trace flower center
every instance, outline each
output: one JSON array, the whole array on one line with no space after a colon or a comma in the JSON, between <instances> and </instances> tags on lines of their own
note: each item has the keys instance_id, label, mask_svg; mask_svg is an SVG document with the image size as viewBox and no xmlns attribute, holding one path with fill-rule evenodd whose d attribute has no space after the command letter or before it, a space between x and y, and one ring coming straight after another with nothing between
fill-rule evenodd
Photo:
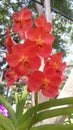
<instances>
[{"instance_id":1,"label":"flower center","mask_svg":"<svg viewBox=\"0 0 73 130\"><path fill-rule=\"evenodd\" d=\"M23 22L23 18L21 16L19 19L19 22L23 23L21 22Z\"/></svg>"},{"instance_id":2,"label":"flower center","mask_svg":"<svg viewBox=\"0 0 73 130\"><path fill-rule=\"evenodd\" d=\"M41 86L43 89L49 86L50 80L46 78L41 81Z\"/></svg>"},{"instance_id":3,"label":"flower center","mask_svg":"<svg viewBox=\"0 0 73 130\"><path fill-rule=\"evenodd\" d=\"M25 66L26 67L28 68L29 66L29 62L28 57L24 57L24 59L23 57L21 61Z\"/></svg>"},{"instance_id":4,"label":"flower center","mask_svg":"<svg viewBox=\"0 0 73 130\"><path fill-rule=\"evenodd\" d=\"M10 80L10 78L13 79L14 79L15 73L16 72L12 71L10 73L6 75L8 79L9 78Z\"/></svg>"},{"instance_id":5,"label":"flower center","mask_svg":"<svg viewBox=\"0 0 73 130\"><path fill-rule=\"evenodd\" d=\"M8 36L5 40L6 44L7 43L9 42L9 38Z\"/></svg>"},{"instance_id":6,"label":"flower center","mask_svg":"<svg viewBox=\"0 0 73 130\"><path fill-rule=\"evenodd\" d=\"M56 71L58 68L58 67L57 63L53 63L53 67Z\"/></svg>"},{"instance_id":7,"label":"flower center","mask_svg":"<svg viewBox=\"0 0 73 130\"><path fill-rule=\"evenodd\" d=\"M42 47L44 42L43 41L42 39L38 39L36 40L36 44L38 47Z\"/></svg>"}]
</instances>

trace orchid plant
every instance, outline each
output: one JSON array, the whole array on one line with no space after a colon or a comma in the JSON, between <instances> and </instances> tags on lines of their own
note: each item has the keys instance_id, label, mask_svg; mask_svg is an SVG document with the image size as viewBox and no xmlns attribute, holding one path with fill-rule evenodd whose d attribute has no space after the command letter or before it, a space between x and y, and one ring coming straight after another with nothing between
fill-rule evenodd
<instances>
[{"instance_id":1,"label":"orchid plant","mask_svg":"<svg viewBox=\"0 0 73 130\"><path fill-rule=\"evenodd\" d=\"M71 96L70 98L54 99L55 96L58 94L60 84L65 78L66 77L62 74L66 66L66 62L62 62L62 53L60 52L53 54L52 51L53 50L52 45L54 41L54 36L51 32L52 28L52 24L49 22L47 22L45 15L41 15L37 17L32 20L32 12L27 7L23 7L20 11L13 13L12 18L13 23L12 28L13 32L17 33L20 38L23 42L24 43L17 43L14 41L10 35L10 32L8 26L6 29L6 36L4 44L7 50L6 55L6 62L8 63L9 67L5 73L4 77L7 82L6 87L9 87L17 81L21 81L27 85L25 86L22 94L20 98L17 93L15 96L16 106L16 111L14 111L12 107L5 97L0 96L0 130L45 130L43 129L52 130L59 130L57 129L65 130L63 129L69 130L73 129L73 125L69 124L70 125L49 124L37 126L35 126L35 124L42 121L42 120L61 115L70 114L73 112L73 108L72 106L68 107L69 106L63 107L58 108L54 106L59 106L69 104L73 104L73 99ZM26 102L27 98L27 96L29 92L34 92L35 96L34 103L35 101L35 106L33 106L25 112L24 111L24 106ZM50 99L51 98L54 98L43 103L39 103L38 100L38 96L39 90L45 96ZM52 108L55 107L54 109L49 109Z\"/></svg>"}]
</instances>

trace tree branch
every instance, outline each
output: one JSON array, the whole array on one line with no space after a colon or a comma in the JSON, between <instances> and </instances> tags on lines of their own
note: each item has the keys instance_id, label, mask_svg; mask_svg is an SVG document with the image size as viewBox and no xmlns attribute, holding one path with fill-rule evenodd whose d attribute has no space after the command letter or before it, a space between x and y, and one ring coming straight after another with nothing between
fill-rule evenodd
<instances>
[{"instance_id":1,"label":"tree branch","mask_svg":"<svg viewBox=\"0 0 73 130\"><path fill-rule=\"evenodd\" d=\"M35 3L38 14L39 15L43 14L44 10L44 9L41 3L40 4L40 0L35 1L37 0L34 1Z\"/></svg>"},{"instance_id":2,"label":"tree branch","mask_svg":"<svg viewBox=\"0 0 73 130\"><path fill-rule=\"evenodd\" d=\"M44 0L45 13L46 18L48 22L52 22L51 9L50 0Z\"/></svg>"},{"instance_id":3,"label":"tree branch","mask_svg":"<svg viewBox=\"0 0 73 130\"><path fill-rule=\"evenodd\" d=\"M34 2L44 7L42 3L41 4L40 0L31 0Z\"/></svg>"},{"instance_id":4,"label":"tree branch","mask_svg":"<svg viewBox=\"0 0 73 130\"><path fill-rule=\"evenodd\" d=\"M69 17L61 12L53 8L51 8L51 12L52 11L57 14L58 14L71 21L73 21L73 19Z\"/></svg>"},{"instance_id":5,"label":"tree branch","mask_svg":"<svg viewBox=\"0 0 73 130\"><path fill-rule=\"evenodd\" d=\"M57 10L52 7L52 3L51 6L51 11L53 11L53 12L62 16L71 21L73 21L73 19L64 14L60 11ZM35 1L33 0L33 2L34 2L40 5L44 8L44 6L40 1L36 0Z\"/></svg>"}]
</instances>

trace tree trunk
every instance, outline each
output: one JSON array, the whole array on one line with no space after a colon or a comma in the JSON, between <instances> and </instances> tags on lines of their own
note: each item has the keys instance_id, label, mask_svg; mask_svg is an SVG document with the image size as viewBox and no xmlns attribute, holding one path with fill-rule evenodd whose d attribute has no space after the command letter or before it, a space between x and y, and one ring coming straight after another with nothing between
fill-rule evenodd
<instances>
[{"instance_id":1,"label":"tree trunk","mask_svg":"<svg viewBox=\"0 0 73 130\"><path fill-rule=\"evenodd\" d=\"M40 3L35 3L38 14L38 15L43 14L43 9L42 5L38 4ZM38 2L42 2L39 0L38 0Z\"/></svg>"},{"instance_id":2,"label":"tree trunk","mask_svg":"<svg viewBox=\"0 0 73 130\"><path fill-rule=\"evenodd\" d=\"M47 21L52 23L52 19L51 12L50 0L44 0L45 13L45 14Z\"/></svg>"},{"instance_id":3,"label":"tree trunk","mask_svg":"<svg viewBox=\"0 0 73 130\"><path fill-rule=\"evenodd\" d=\"M3 76L3 71L0 71L0 82L2 82Z\"/></svg>"}]
</instances>

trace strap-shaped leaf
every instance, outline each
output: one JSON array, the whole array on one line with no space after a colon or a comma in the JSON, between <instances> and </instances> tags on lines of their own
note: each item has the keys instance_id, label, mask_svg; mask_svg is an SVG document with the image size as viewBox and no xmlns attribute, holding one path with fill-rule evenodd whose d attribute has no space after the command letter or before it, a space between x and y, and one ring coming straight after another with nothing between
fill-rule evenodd
<instances>
[{"instance_id":1,"label":"strap-shaped leaf","mask_svg":"<svg viewBox=\"0 0 73 130\"><path fill-rule=\"evenodd\" d=\"M0 95L0 103L1 103L5 106L8 111L10 115L10 119L11 119L14 125L15 127L17 122L17 121L14 110L13 110L11 105L10 104L6 99L5 97L4 99L4 97Z\"/></svg>"},{"instance_id":2,"label":"strap-shaped leaf","mask_svg":"<svg viewBox=\"0 0 73 130\"><path fill-rule=\"evenodd\" d=\"M73 130L73 124L69 124L65 125L61 124L52 124L50 125L44 125L31 128L30 130Z\"/></svg>"},{"instance_id":3,"label":"strap-shaped leaf","mask_svg":"<svg viewBox=\"0 0 73 130\"><path fill-rule=\"evenodd\" d=\"M65 97L67 98L54 99L52 99L48 101L41 103L38 105L38 111L42 110L53 107L57 106L61 106L66 105L73 104L73 97Z\"/></svg>"},{"instance_id":4,"label":"strap-shaped leaf","mask_svg":"<svg viewBox=\"0 0 73 130\"><path fill-rule=\"evenodd\" d=\"M29 130L29 129L32 125L34 121L33 122L33 117L29 117L31 118L27 118L29 119L27 120L22 123L18 123L17 126L17 130L27 130L25 129Z\"/></svg>"},{"instance_id":5,"label":"strap-shaped leaf","mask_svg":"<svg viewBox=\"0 0 73 130\"><path fill-rule=\"evenodd\" d=\"M37 114L37 118L34 122L34 124L43 120L46 119L57 116L64 115L68 115L72 113L73 113L73 107L66 107L64 108L59 108L51 110L47 110L43 112L39 112L41 113Z\"/></svg>"},{"instance_id":6,"label":"strap-shaped leaf","mask_svg":"<svg viewBox=\"0 0 73 130\"><path fill-rule=\"evenodd\" d=\"M20 98L17 92L15 98L16 100L16 117L18 118L22 115L24 107L25 102L28 94L27 89L25 88Z\"/></svg>"},{"instance_id":7,"label":"strap-shaped leaf","mask_svg":"<svg viewBox=\"0 0 73 130\"><path fill-rule=\"evenodd\" d=\"M15 130L14 126L13 125L11 120L3 115L3 114L0 113L0 125L3 129L4 127L4 130ZM0 128L0 130L1 130L1 129Z\"/></svg>"},{"instance_id":8,"label":"strap-shaped leaf","mask_svg":"<svg viewBox=\"0 0 73 130\"><path fill-rule=\"evenodd\" d=\"M69 104L73 104L73 97L68 97L68 98L54 99L50 100L40 104L38 104L38 111L44 110L48 108L48 109L52 107L59 106L68 105ZM35 109L35 107L33 107L27 111L24 115L22 115L18 122L20 123L21 121L21 123L27 120L30 116L34 115Z\"/></svg>"}]
</instances>

